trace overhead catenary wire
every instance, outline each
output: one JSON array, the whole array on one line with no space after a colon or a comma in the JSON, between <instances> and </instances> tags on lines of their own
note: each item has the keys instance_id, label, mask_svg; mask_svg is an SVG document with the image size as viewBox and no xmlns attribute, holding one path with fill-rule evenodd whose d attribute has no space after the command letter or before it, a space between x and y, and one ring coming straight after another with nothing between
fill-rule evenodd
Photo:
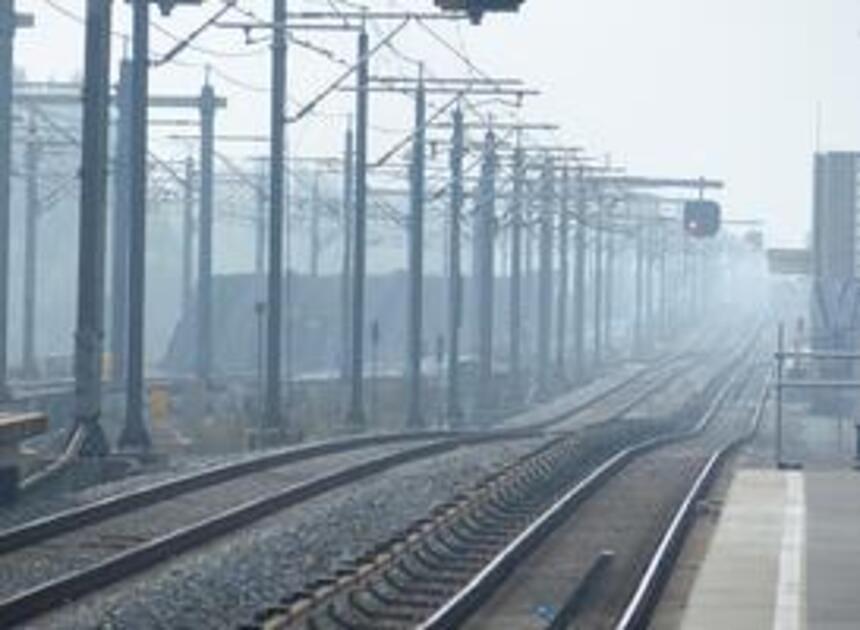
<instances>
[{"instance_id":1,"label":"overhead catenary wire","mask_svg":"<svg viewBox=\"0 0 860 630\"><path fill-rule=\"evenodd\" d=\"M343 84L348 79L355 73L361 62L366 61L366 59L361 59L358 63L354 64L295 114L287 119L287 124L293 124L299 121L309 113L333 93L337 91ZM388 42L402 32L409 22L408 17L394 28L379 42L368 51L367 55L367 59L370 59Z\"/></svg>"}]
</instances>

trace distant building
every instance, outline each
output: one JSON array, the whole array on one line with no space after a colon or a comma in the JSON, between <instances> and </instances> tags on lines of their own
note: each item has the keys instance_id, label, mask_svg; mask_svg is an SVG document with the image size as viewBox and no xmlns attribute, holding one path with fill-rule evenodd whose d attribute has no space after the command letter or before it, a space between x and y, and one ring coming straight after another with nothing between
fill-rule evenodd
<instances>
[{"instance_id":1,"label":"distant building","mask_svg":"<svg viewBox=\"0 0 860 630\"><path fill-rule=\"evenodd\" d=\"M819 153L815 157L814 183L813 248L813 272L816 277L844 281L860 277L860 206L858 192L860 181L860 153L848 152Z\"/></svg>"},{"instance_id":2,"label":"distant building","mask_svg":"<svg viewBox=\"0 0 860 630\"><path fill-rule=\"evenodd\" d=\"M814 168L813 223L812 246L811 347L822 350L854 351L860 347L860 295L858 279L860 275L860 152L829 152L816 154ZM846 361L822 363L822 375L826 378L847 378L853 373L852 364ZM820 398L832 400L837 397L830 394Z\"/></svg>"}]
</instances>

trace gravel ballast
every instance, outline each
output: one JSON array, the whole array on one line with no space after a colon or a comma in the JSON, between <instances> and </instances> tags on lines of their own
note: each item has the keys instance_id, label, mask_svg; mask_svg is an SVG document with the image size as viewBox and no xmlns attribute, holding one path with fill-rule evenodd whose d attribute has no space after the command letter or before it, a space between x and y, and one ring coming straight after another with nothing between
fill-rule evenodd
<instances>
[{"instance_id":1,"label":"gravel ballast","mask_svg":"<svg viewBox=\"0 0 860 630\"><path fill-rule=\"evenodd\" d=\"M322 457L269 469L197 490L85 526L25 548L0 555L0 598L10 597L16 593L72 572L84 569L109 559L124 551L193 525L249 501L266 498L283 489L370 460L408 450L406 445L386 445Z\"/></svg>"},{"instance_id":2,"label":"gravel ballast","mask_svg":"<svg viewBox=\"0 0 860 630\"><path fill-rule=\"evenodd\" d=\"M188 474L197 473L217 466L236 463L257 457L259 453L248 452L229 455L189 456L179 457L134 475L76 490L64 492L56 491L23 496L16 504L0 508L0 529L6 529L65 510L78 507Z\"/></svg>"},{"instance_id":3,"label":"gravel ballast","mask_svg":"<svg viewBox=\"0 0 860 630\"><path fill-rule=\"evenodd\" d=\"M469 487L488 474L536 448L541 440L534 439L462 448L452 453L406 465L274 515L253 526L98 594L86 598L55 613L32 622L29 627L48 628L210 628L233 627L252 618L254 612L277 601L309 581L330 575L337 567L408 526L411 521Z\"/></svg>"}]
</instances>

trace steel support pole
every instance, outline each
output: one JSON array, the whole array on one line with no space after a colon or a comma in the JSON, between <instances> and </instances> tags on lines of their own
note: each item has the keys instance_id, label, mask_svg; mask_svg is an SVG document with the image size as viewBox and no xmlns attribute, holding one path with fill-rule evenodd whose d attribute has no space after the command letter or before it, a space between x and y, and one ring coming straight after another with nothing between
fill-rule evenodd
<instances>
[{"instance_id":1,"label":"steel support pole","mask_svg":"<svg viewBox=\"0 0 860 630\"><path fill-rule=\"evenodd\" d=\"M13 62L14 39L17 19L14 0L6 0L0 4L0 399L8 398L8 360L7 353L9 282L10 221L10 186L12 155L12 102L14 69Z\"/></svg>"},{"instance_id":2,"label":"steel support pole","mask_svg":"<svg viewBox=\"0 0 860 630\"><path fill-rule=\"evenodd\" d=\"M119 448L129 450L148 450L150 442L144 418L144 381L145 351L144 345L145 321L147 169L148 72L149 60L149 0L133 0L133 49L131 84L132 102L130 156L131 169L130 190L131 210L129 259L128 378L126 412L126 421L119 439Z\"/></svg>"},{"instance_id":3,"label":"steel support pole","mask_svg":"<svg viewBox=\"0 0 860 630\"><path fill-rule=\"evenodd\" d=\"M778 331L776 361L776 409L775 432L775 461L777 468L782 467L783 457L783 384L785 337L785 330L784 323L780 322L778 326Z\"/></svg>"},{"instance_id":4,"label":"steel support pole","mask_svg":"<svg viewBox=\"0 0 860 630\"><path fill-rule=\"evenodd\" d=\"M290 158L289 127L284 130L284 152L285 170L284 181L283 242L283 293L281 366L284 387L283 392L285 410L289 409L293 394L294 367L293 363L294 333L294 314L292 297L294 285L293 271L293 217L290 210L294 207L296 197L292 191L294 178L293 174L288 166Z\"/></svg>"},{"instance_id":5,"label":"steel support pole","mask_svg":"<svg viewBox=\"0 0 860 630\"><path fill-rule=\"evenodd\" d=\"M616 236L613 231L613 217L612 206L610 206L605 227L607 230L605 238L606 244L605 279L604 283L605 287L604 324L604 337L602 346L605 354L611 355L612 350L613 332L614 302L614 294L615 288L614 283L616 267L615 254L616 256Z\"/></svg>"},{"instance_id":6,"label":"steel support pole","mask_svg":"<svg viewBox=\"0 0 860 630\"><path fill-rule=\"evenodd\" d=\"M367 33L363 29L358 38L358 53L356 106L355 206L354 249L352 311L352 359L350 404L348 414L348 422L354 429L362 429L365 425L363 393L364 341L364 306L366 249L367 159L368 146L369 46Z\"/></svg>"},{"instance_id":7,"label":"steel support pole","mask_svg":"<svg viewBox=\"0 0 860 630\"><path fill-rule=\"evenodd\" d=\"M654 250L653 217L649 217L645 229L646 234L644 251L645 257L644 310L644 338L646 349L650 351L653 347L654 333Z\"/></svg>"},{"instance_id":8,"label":"steel support pole","mask_svg":"<svg viewBox=\"0 0 860 630\"><path fill-rule=\"evenodd\" d=\"M463 175L464 139L463 114L459 105L453 113L453 125L452 146L450 156L451 182L450 192L449 245L448 312L447 316L448 338L446 404L446 413L450 423L456 426L462 422L463 415L460 397L459 346L463 312L462 305L461 234L461 224L464 199Z\"/></svg>"},{"instance_id":9,"label":"steel support pole","mask_svg":"<svg viewBox=\"0 0 860 630\"><path fill-rule=\"evenodd\" d=\"M273 36L271 66L270 149L270 195L269 254L267 316L266 391L264 425L268 431L284 431L286 418L282 418L281 385L282 315L284 216L284 161L285 139L286 87L287 78L286 57L286 26L287 11L286 0L273 0Z\"/></svg>"},{"instance_id":10,"label":"steel support pole","mask_svg":"<svg viewBox=\"0 0 860 630\"><path fill-rule=\"evenodd\" d=\"M635 226L635 301L634 324L634 336L633 340L634 352L637 356L642 354L644 350L644 276L645 270L644 229L644 223L640 210L637 214Z\"/></svg>"},{"instance_id":11,"label":"steel support pole","mask_svg":"<svg viewBox=\"0 0 860 630\"><path fill-rule=\"evenodd\" d=\"M129 179L131 174L129 149L131 140L131 62L124 58L120 64L119 79L116 102L118 114L114 147L112 242L111 279L111 362L111 379L114 384L122 384L126 375L126 357L128 321L128 292L130 217Z\"/></svg>"},{"instance_id":12,"label":"steel support pole","mask_svg":"<svg viewBox=\"0 0 860 630\"><path fill-rule=\"evenodd\" d=\"M344 383L348 382L351 367L350 356L351 325L350 308L352 292L351 285L352 262L354 241L353 234L354 194L354 137L352 127L346 129L343 168L343 187L342 210L343 239L340 289L341 297L341 377Z\"/></svg>"},{"instance_id":13,"label":"steel support pole","mask_svg":"<svg viewBox=\"0 0 860 630\"><path fill-rule=\"evenodd\" d=\"M690 326L694 322L696 314L695 309L694 268L694 255L692 239L684 231L683 238L683 286L685 298L685 325Z\"/></svg>"},{"instance_id":14,"label":"steel support pole","mask_svg":"<svg viewBox=\"0 0 860 630\"><path fill-rule=\"evenodd\" d=\"M670 317L673 329L683 328L686 322L684 310L686 304L684 298L683 284L684 280L684 243L682 234L678 234L672 237L672 259L671 271L672 285Z\"/></svg>"},{"instance_id":15,"label":"steel support pole","mask_svg":"<svg viewBox=\"0 0 860 630\"><path fill-rule=\"evenodd\" d=\"M660 231L659 262L660 306L660 334L661 338L667 338L670 328L670 293L669 280L668 257L668 226L662 223L658 226Z\"/></svg>"},{"instance_id":16,"label":"steel support pole","mask_svg":"<svg viewBox=\"0 0 860 630\"><path fill-rule=\"evenodd\" d=\"M309 270L311 278L317 279L319 275L320 245L320 215L319 172L314 172L310 202L310 251Z\"/></svg>"},{"instance_id":17,"label":"steel support pole","mask_svg":"<svg viewBox=\"0 0 860 630\"><path fill-rule=\"evenodd\" d=\"M264 303L265 283L266 241L267 203L266 187L267 183L265 165L260 163L260 171L258 177L258 181L255 192L256 211L255 224L255 242L254 255L255 291L257 301ZM260 390L262 393L262 384ZM262 412L262 405L260 411Z\"/></svg>"},{"instance_id":18,"label":"steel support pole","mask_svg":"<svg viewBox=\"0 0 860 630\"><path fill-rule=\"evenodd\" d=\"M519 137L514 154L513 191L511 209L510 301L509 308L510 388L514 403L517 407L521 403L523 391L522 374L522 342L523 338L522 321L522 253L524 185L524 172L525 162Z\"/></svg>"},{"instance_id":19,"label":"steel support pole","mask_svg":"<svg viewBox=\"0 0 860 630\"><path fill-rule=\"evenodd\" d=\"M426 96L423 78L419 78L416 93L413 147L413 153L410 168L411 182L410 191L409 246L409 285L407 311L408 317L407 383L409 401L408 408L407 425L412 428L418 428L424 425L422 405L422 372L421 367L423 320L423 248L425 183Z\"/></svg>"},{"instance_id":20,"label":"steel support pole","mask_svg":"<svg viewBox=\"0 0 860 630\"><path fill-rule=\"evenodd\" d=\"M480 182L478 192L476 214L478 239L477 266L478 297L476 326L478 347L478 364L477 407L484 420L489 420L488 414L495 409L492 384L493 374L493 339L494 319L493 315L494 297L494 247L495 213L496 137L492 131L488 131L485 137Z\"/></svg>"},{"instance_id":21,"label":"steel support pole","mask_svg":"<svg viewBox=\"0 0 860 630\"><path fill-rule=\"evenodd\" d=\"M534 369L534 355L531 351L533 340L533 334L536 328L535 322L537 297L535 289L534 248L535 250L533 222L534 215L532 205L533 183L524 179L524 203L522 209L522 216L524 247L524 270L521 291L524 298L522 302L524 307L521 311L523 319L521 348L529 348L528 352L521 354L521 364L532 374Z\"/></svg>"},{"instance_id":22,"label":"steel support pole","mask_svg":"<svg viewBox=\"0 0 860 630\"><path fill-rule=\"evenodd\" d=\"M110 51L111 0L87 0L84 87L80 203L77 314L75 341L75 415L76 431L84 431L79 453L83 456L104 456L110 449L99 419L101 414L102 354L103 333L107 173L108 149ZM8 180L0 174L0 188ZM0 147L7 146L0 137ZM0 191L0 204L5 195ZM0 94L0 104L5 99Z\"/></svg>"},{"instance_id":23,"label":"steel support pole","mask_svg":"<svg viewBox=\"0 0 860 630\"><path fill-rule=\"evenodd\" d=\"M185 164L183 203L182 254L181 302L184 315L190 318L192 311L191 307L192 301L192 289L194 272L193 267L194 214L194 193L195 171L194 159L190 156L186 158Z\"/></svg>"},{"instance_id":24,"label":"steel support pole","mask_svg":"<svg viewBox=\"0 0 860 630\"><path fill-rule=\"evenodd\" d=\"M207 384L212 377L212 316L213 274L212 269L213 217L214 123L216 104L214 90L207 80L201 91L199 112L201 129L200 158L200 208L198 242L198 265L196 371L197 378Z\"/></svg>"},{"instance_id":25,"label":"steel support pole","mask_svg":"<svg viewBox=\"0 0 860 630\"><path fill-rule=\"evenodd\" d=\"M558 205L559 211L558 239L559 268L557 298L556 346L556 375L560 382L565 382L567 378L567 367L566 363L568 318L567 314L569 275L569 226L570 218L568 202L569 186L569 168L566 163L563 169L561 187L558 196L559 201Z\"/></svg>"},{"instance_id":26,"label":"steel support pole","mask_svg":"<svg viewBox=\"0 0 860 630\"><path fill-rule=\"evenodd\" d=\"M25 156L26 202L24 253L22 365L23 376L28 379L36 378L38 374L35 349L36 283L36 264L38 253L38 224L40 211L38 185L40 152L35 116L31 110L29 117Z\"/></svg>"},{"instance_id":27,"label":"steel support pole","mask_svg":"<svg viewBox=\"0 0 860 630\"><path fill-rule=\"evenodd\" d=\"M603 319L604 285L603 281L604 267L604 204L603 191L598 190L597 195L595 229L594 237L595 243L593 275L594 279L593 290L594 299L593 306L593 336L594 352L593 361L595 366L599 367L603 359Z\"/></svg>"},{"instance_id":28,"label":"steel support pole","mask_svg":"<svg viewBox=\"0 0 860 630\"><path fill-rule=\"evenodd\" d=\"M539 249L539 278L537 348L537 395L539 400L544 400L550 396L550 352L552 329L552 299L553 289L552 285L553 263L553 184L552 180L553 164L548 157L542 178Z\"/></svg>"},{"instance_id":29,"label":"steel support pole","mask_svg":"<svg viewBox=\"0 0 860 630\"><path fill-rule=\"evenodd\" d=\"M587 198L585 184L584 168L580 166L577 170L576 193L576 216L577 216L575 237L574 293L574 334L575 374L577 382L581 384L587 379L586 348L586 263L587 259L586 242L586 226Z\"/></svg>"},{"instance_id":30,"label":"steel support pole","mask_svg":"<svg viewBox=\"0 0 860 630\"><path fill-rule=\"evenodd\" d=\"M707 288L706 284L707 268L709 258L707 248L707 242L701 242L698 248L698 261L696 267L696 288L698 296L698 311L700 315L705 314L707 307Z\"/></svg>"}]
</instances>

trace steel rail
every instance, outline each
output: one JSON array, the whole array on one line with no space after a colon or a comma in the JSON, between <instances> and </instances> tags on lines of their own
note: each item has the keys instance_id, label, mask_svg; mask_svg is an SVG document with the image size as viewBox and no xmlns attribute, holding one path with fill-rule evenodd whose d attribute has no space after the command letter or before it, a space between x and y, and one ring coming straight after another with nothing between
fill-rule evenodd
<instances>
[{"instance_id":1,"label":"steel rail","mask_svg":"<svg viewBox=\"0 0 860 630\"><path fill-rule=\"evenodd\" d=\"M371 446L414 440L439 439L431 443L349 466L232 508L118 554L91 566L59 577L0 601L0 626L22 622L62 606L70 601L103 588L272 514L316 497L324 493L401 465L456 449L464 445L531 436L546 423L486 432L463 431L363 436L285 450L248 461L225 465L200 473L190 475L58 514L0 534L0 553L31 544L129 511L247 474L314 456L355 449L357 444ZM644 369L624 381L599 393L589 401L578 404L549 421L556 422L578 413L622 388L624 384L638 380L648 370Z\"/></svg>"},{"instance_id":2,"label":"steel rail","mask_svg":"<svg viewBox=\"0 0 860 630\"><path fill-rule=\"evenodd\" d=\"M513 570L574 512L585 501L600 489L629 463L643 454L664 446L696 437L704 432L719 412L738 380L736 375L721 388L698 423L692 428L671 434L649 438L636 445L625 448L608 457L587 476L559 499L518 536L461 590L452 597L422 624L418 627L422 630L439 630L457 627L477 611L509 576ZM732 370L743 358L730 361L726 369ZM719 370L721 377L726 370Z\"/></svg>"},{"instance_id":3,"label":"steel rail","mask_svg":"<svg viewBox=\"0 0 860 630\"><path fill-rule=\"evenodd\" d=\"M544 421L527 425L535 428L546 429L565 422L572 416L582 412L620 391L632 385L647 376L670 367L674 364L685 359L692 351L691 347L686 347L658 361L653 365L647 365L635 372L629 377L612 386L598 393L593 397L582 402ZM642 396L630 401L628 405L621 407L616 415L621 416L663 387L677 374L671 372L666 378L657 380ZM753 326L757 331L761 326Z\"/></svg>"},{"instance_id":4,"label":"steel rail","mask_svg":"<svg viewBox=\"0 0 860 630\"><path fill-rule=\"evenodd\" d=\"M659 362L659 369L664 370L668 365L674 369L668 374L662 374L642 392L638 392L633 398L625 401L622 407L614 409L601 416L603 421L608 421L618 417L665 385L675 377L681 367L673 365L680 359L686 358L686 352L673 356ZM278 624L284 621L283 616L291 617L292 613L280 604L264 612L256 619L255 623L261 623L260 627L282 627ZM321 587L325 592L323 598L327 601L348 586L342 576L329 587ZM726 371L734 366L736 361L732 360L716 370L717 376L712 375L709 380L713 382L722 379ZM364 568L358 570L353 578L362 581L369 576L368 571L382 568L374 563L374 569ZM583 410L581 405L575 405L572 411L569 407L565 414L559 414L562 420ZM591 404L603 399L618 389L618 385L591 400ZM626 379L622 384L628 384L643 377L643 373L635 373L631 379ZM745 354L746 344L738 344L738 348L743 351L731 353L735 357ZM551 419L542 423L533 423L529 426L552 424L556 419ZM707 391L713 387L709 384L700 393L708 397ZM318 601L313 606L326 606ZM602 424L599 422L593 422L587 426ZM649 374L655 370L643 370ZM426 534L426 527L422 524L422 529ZM305 610L297 614L305 614L309 610ZM380 552L384 556L388 555L384 552ZM294 619L288 623L294 623Z\"/></svg>"},{"instance_id":5,"label":"steel rail","mask_svg":"<svg viewBox=\"0 0 860 630\"><path fill-rule=\"evenodd\" d=\"M615 626L616 630L630 630L644 627L658 602L665 586L670 578L679 552L686 538L693 520L696 502L708 491L727 457L734 451L750 441L757 434L765 411L771 384L766 383L760 396L747 431L729 444L713 453L697 477L664 533L641 578L633 595L626 606L619 620Z\"/></svg>"},{"instance_id":6,"label":"steel rail","mask_svg":"<svg viewBox=\"0 0 860 630\"><path fill-rule=\"evenodd\" d=\"M485 431L429 431L367 435L324 441L313 444L286 448L248 460L216 466L200 472L192 473L43 517L0 532L0 555L4 554L137 509L259 472L321 456L345 453L353 450L413 441L443 439L471 441L477 439L517 439L558 424L590 408L638 381L650 370L643 368L629 377L540 423ZM627 405L621 407L614 415L619 415L653 393L664 381L660 381Z\"/></svg>"},{"instance_id":7,"label":"steel rail","mask_svg":"<svg viewBox=\"0 0 860 630\"><path fill-rule=\"evenodd\" d=\"M658 371L656 381L638 396L632 399L617 409L615 415L616 417L622 415L649 397L677 375L676 370L672 370L662 379L660 372L687 358L687 351L681 351L660 361L656 365L643 367L635 372L627 378L597 393L592 397L578 403L545 420L521 426L521 428L529 427L542 430L551 428L568 420L573 416L583 412L642 380Z\"/></svg>"},{"instance_id":8,"label":"steel rail","mask_svg":"<svg viewBox=\"0 0 860 630\"><path fill-rule=\"evenodd\" d=\"M188 493L274 468L322 456L345 453L353 450L413 441L476 437L479 433L435 431L369 435L324 441L298 447L289 447L246 460L212 467L202 471L188 474L46 516L0 532L0 554L19 550L23 547L78 529L85 526Z\"/></svg>"},{"instance_id":9,"label":"steel rail","mask_svg":"<svg viewBox=\"0 0 860 630\"><path fill-rule=\"evenodd\" d=\"M442 454L464 446L527 437L535 433L530 430L509 430L502 432L460 432L456 438L443 438L435 442L342 468L338 471L290 486L284 490L253 500L157 538L88 567L65 575L14 595L0 602L0 627L23 622L60 607L75 599L99 590L257 521L267 516L317 497L325 493L348 485L399 466ZM26 537L27 533L23 532L18 535Z\"/></svg>"},{"instance_id":10,"label":"steel rail","mask_svg":"<svg viewBox=\"0 0 860 630\"><path fill-rule=\"evenodd\" d=\"M435 456L462 446L462 441L443 440L396 453L382 456L300 483L225 511L121 553L92 566L65 575L0 601L0 627L7 627L62 606L72 600L96 591L192 549L274 513L307 501L324 493L347 485L404 464Z\"/></svg>"},{"instance_id":11,"label":"steel rail","mask_svg":"<svg viewBox=\"0 0 860 630\"><path fill-rule=\"evenodd\" d=\"M654 383L649 383L646 389L641 391L604 413L600 414L600 420L593 422L589 426L600 425L624 414L628 410L653 394L655 390L665 386L667 382L674 378L682 367L673 365L680 357L674 357L669 360L661 361L661 368L671 367L672 371L668 374L660 372ZM324 593L319 600L314 596L314 608L324 608L331 599L344 591L354 581L356 583L363 582L371 572L384 570L392 556L387 552L378 552L379 562L374 561L372 568L366 567L356 571L350 580L341 579L330 585L323 587ZM461 514L469 506L461 506L457 508L445 509L446 515L440 522L422 524L421 529L424 535L431 531L435 531L456 514ZM531 461L530 458L537 456L549 446L549 444L536 449L505 472L513 471L516 466ZM266 611L264 616L269 617L272 612L277 611L273 616L278 617L292 614L280 604ZM614 385L610 391L598 396L590 401L592 404L603 401L608 395L617 391L618 387ZM280 627L277 620L270 618L261 623L260 627ZM560 415L562 421L582 411L581 405L576 405L575 411ZM413 547L411 543L403 542L398 553L402 553L407 548ZM542 426L546 423L534 423L530 426ZM476 496L477 500L485 496L483 492ZM642 375L637 373L634 376L637 381ZM307 613L311 609L305 609L301 614ZM629 384L630 380L625 380L623 384ZM295 619L291 619L289 623L295 623ZM549 423L557 421L550 418ZM591 405L585 405L586 409ZM412 536L406 536L407 540Z\"/></svg>"}]
</instances>

